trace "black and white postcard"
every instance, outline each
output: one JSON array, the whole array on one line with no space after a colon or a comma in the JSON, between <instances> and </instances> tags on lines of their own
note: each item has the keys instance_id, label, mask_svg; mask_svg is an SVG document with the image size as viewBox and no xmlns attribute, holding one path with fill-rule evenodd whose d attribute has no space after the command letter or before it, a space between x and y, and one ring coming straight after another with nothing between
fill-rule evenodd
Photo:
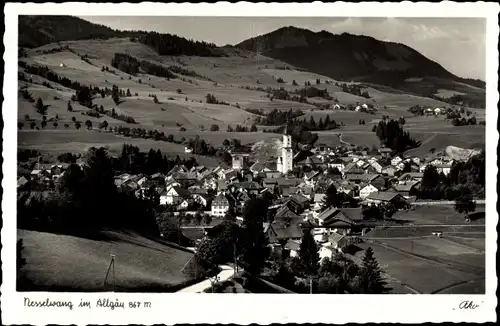
<instances>
[{"instance_id":1,"label":"black and white postcard","mask_svg":"<svg viewBox=\"0 0 500 326\"><path fill-rule=\"evenodd\" d=\"M5 5L3 135L2 321L6 324L97 324L254 323L477 322L496 321L497 164L498 3L405 3L283 4L220 3L214 4L101 4L85 3L9 4Z\"/></svg>"}]
</instances>

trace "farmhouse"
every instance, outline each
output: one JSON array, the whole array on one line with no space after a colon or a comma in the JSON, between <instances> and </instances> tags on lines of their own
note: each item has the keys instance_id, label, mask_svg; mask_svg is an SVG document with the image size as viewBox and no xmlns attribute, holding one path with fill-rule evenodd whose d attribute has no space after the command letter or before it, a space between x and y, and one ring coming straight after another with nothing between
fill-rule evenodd
<instances>
[{"instance_id":1,"label":"farmhouse","mask_svg":"<svg viewBox=\"0 0 500 326\"><path fill-rule=\"evenodd\" d=\"M393 190L398 193L407 198L414 194L413 193L413 192L417 187L420 183L420 181L401 181L391 186Z\"/></svg>"},{"instance_id":2,"label":"farmhouse","mask_svg":"<svg viewBox=\"0 0 500 326\"><path fill-rule=\"evenodd\" d=\"M380 190L373 185L374 184L368 183L367 184L361 185L359 192L359 197L362 199L366 198L366 197L372 193L377 192Z\"/></svg>"},{"instance_id":3,"label":"farmhouse","mask_svg":"<svg viewBox=\"0 0 500 326\"><path fill-rule=\"evenodd\" d=\"M190 192L186 189L176 186L174 187L170 187L167 191L166 189L164 193L160 194L160 205L166 205L166 204L170 205L175 204L182 200L184 198L190 196Z\"/></svg>"},{"instance_id":4,"label":"farmhouse","mask_svg":"<svg viewBox=\"0 0 500 326\"><path fill-rule=\"evenodd\" d=\"M380 204L383 203L391 203L395 205L396 207L400 207L408 204L405 198L400 194L396 192L392 192L386 191L388 192L378 192L372 193L366 197L366 201L370 203Z\"/></svg>"}]
</instances>

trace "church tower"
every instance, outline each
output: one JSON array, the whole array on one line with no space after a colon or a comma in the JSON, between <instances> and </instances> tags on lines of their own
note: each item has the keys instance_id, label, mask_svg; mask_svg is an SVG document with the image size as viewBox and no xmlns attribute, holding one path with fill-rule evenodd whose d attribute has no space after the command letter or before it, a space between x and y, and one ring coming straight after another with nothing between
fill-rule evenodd
<instances>
[{"instance_id":1,"label":"church tower","mask_svg":"<svg viewBox=\"0 0 500 326\"><path fill-rule=\"evenodd\" d=\"M291 135L287 135L287 128L285 128L283 136L283 142L281 160L281 168L280 173L281 171L284 175L293 169L293 157L292 142Z\"/></svg>"}]
</instances>

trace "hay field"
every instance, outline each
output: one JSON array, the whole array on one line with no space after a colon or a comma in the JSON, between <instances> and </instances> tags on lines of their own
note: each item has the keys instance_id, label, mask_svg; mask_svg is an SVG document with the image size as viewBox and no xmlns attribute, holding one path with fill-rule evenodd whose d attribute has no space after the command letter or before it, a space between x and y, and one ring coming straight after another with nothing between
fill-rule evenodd
<instances>
[{"instance_id":1,"label":"hay field","mask_svg":"<svg viewBox=\"0 0 500 326\"><path fill-rule=\"evenodd\" d=\"M32 290L101 292L113 290L110 282L104 283L105 276L110 263L110 254L115 254L116 291L139 292L156 291L171 292L194 280L182 273L183 266L192 258L193 253L169 245L161 240L149 239L138 235L125 232L102 232L91 238L85 238L41 232L24 230L17 230L17 239L23 239L24 249L23 256L26 260L26 264L23 269L23 273L33 284L29 286Z\"/></svg>"}]
</instances>

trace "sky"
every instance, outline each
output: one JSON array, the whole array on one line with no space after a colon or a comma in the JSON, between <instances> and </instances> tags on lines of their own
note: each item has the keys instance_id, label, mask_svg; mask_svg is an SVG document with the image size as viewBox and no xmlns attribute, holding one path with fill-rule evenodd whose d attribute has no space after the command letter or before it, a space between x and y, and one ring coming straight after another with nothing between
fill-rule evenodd
<instances>
[{"instance_id":1,"label":"sky","mask_svg":"<svg viewBox=\"0 0 500 326\"><path fill-rule=\"evenodd\" d=\"M346 32L351 34L372 36L376 39L402 43L415 49L430 59L435 61L451 72L460 77L486 79L486 20L482 18L403 18L381 17L372 18L366 17L217 17L128 16L79 16L90 22L106 25L114 29L125 30L141 30L175 34L186 38L214 43L218 45L236 44L249 38L268 33L285 26L293 26L317 32L323 30L336 34Z\"/></svg>"}]
</instances>

